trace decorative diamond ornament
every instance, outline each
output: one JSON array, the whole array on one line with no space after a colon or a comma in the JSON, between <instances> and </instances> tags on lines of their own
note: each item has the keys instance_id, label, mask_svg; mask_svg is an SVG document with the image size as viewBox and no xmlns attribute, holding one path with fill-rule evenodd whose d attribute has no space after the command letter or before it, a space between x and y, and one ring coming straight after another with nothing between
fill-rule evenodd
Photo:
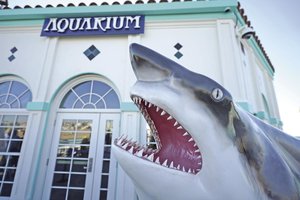
<instances>
[{"instance_id":1,"label":"decorative diamond ornament","mask_svg":"<svg viewBox=\"0 0 300 200\"><path fill-rule=\"evenodd\" d=\"M84 53L87 57L89 60L93 60L100 52L94 45L91 45L88 49L84 51Z\"/></svg>"}]
</instances>

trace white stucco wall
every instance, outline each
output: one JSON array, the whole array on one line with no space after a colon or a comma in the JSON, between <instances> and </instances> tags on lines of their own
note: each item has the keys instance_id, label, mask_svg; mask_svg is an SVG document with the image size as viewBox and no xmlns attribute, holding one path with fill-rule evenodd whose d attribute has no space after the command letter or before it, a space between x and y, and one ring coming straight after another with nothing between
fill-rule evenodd
<instances>
[{"instance_id":1,"label":"white stucco wall","mask_svg":"<svg viewBox=\"0 0 300 200\"><path fill-rule=\"evenodd\" d=\"M264 111L264 106L260 94L264 94L268 101L272 117L279 117L273 86L272 79L246 43L245 45L246 55L241 54L240 44L234 30L234 22L230 20L210 20L196 19L188 20L146 20L145 34L139 35L98 37L94 36L50 38L40 37L41 28L42 24L32 26L0 27L0 75L14 75L20 77L27 83L33 94L33 102L45 102L50 103L63 86L68 85L68 81L79 77L84 74L96 74L107 80L117 92L121 102L130 102L129 92L136 79L130 65L128 47L133 42L138 42L155 50L191 70L205 75L215 80L224 86L232 95L237 102L247 102L252 108L254 112ZM47 143L42 151L43 157L39 163L33 160L38 156L34 154L41 142L41 132L44 125L45 112L38 112L32 116L30 137L37 138L26 145L24 150L32 160L23 165L32 166L45 166L50 149L57 105L49 110L50 114L46 123L50 124L46 134ZM141 141L141 132L144 127L141 117L137 112L122 112L120 134L127 133L134 139ZM132 199L135 195L132 185L122 170L118 168L118 185L117 198L126 197L125 199ZM35 200L42 196L43 184L45 178L46 168L42 168L37 179L38 189L34 193ZM93 44L101 53L91 61L82 53ZM183 46L179 51L184 55L178 60L174 55L177 51L174 47L178 42ZM7 59L11 55L10 48L17 47L18 51L14 54L16 58L11 62ZM27 199L26 188L17 193L15 197ZM29 174L21 183L31 185ZM28 168L23 170L28 172Z\"/></svg>"}]
</instances>

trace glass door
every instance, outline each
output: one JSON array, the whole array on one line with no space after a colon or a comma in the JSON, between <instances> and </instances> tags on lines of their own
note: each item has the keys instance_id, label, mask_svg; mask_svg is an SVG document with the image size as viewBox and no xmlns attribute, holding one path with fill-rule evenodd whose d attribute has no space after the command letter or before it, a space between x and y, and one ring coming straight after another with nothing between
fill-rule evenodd
<instances>
[{"instance_id":1,"label":"glass door","mask_svg":"<svg viewBox=\"0 0 300 200\"><path fill-rule=\"evenodd\" d=\"M97 158L95 164L94 181L93 185L94 185L92 200L114 200L115 191L116 167L117 164L115 159L112 155L111 150L111 145L113 141L117 136L119 132L119 114L101 114L101 118L100 125L99 135L101 138L97 146L98 147L97 154Z\"/></svg>"},{"instance_id":2,"label":"glass door","mask_svg":"<svg viewBox=\"0 0 300 200\"><path fill-rule=\"evenodd\" d=\"M49 161L49 168L45 187L46 193L46 199L65 200L73 200L102 199L100 200L112 199L114 192L115 161L111 157L110 150L110 146L113 139L113 132L117 134L118 114L86 114L78 113L74 114L66 113L59 113L57 119L55 130L54 143Z\"/></svg>"}]
</instances>

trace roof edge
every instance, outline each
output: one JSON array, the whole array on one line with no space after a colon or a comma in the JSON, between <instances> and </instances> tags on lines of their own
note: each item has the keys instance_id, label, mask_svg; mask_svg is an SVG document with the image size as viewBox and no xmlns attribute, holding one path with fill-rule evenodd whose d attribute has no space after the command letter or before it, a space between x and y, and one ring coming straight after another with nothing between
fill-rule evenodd
<instances>
[{"instance_id":1,"label":"roof edge","mask_svg":"<svg viewBox=\"0 0 300 200\"><path fill-rule=\"evenodd\" d=\"M237 6L237 0L224 0L222 1L195 1L173 2L169 3L165 2L159 3L152 3L144 4L140 3L136 4L124 4L122 5L118 4L94 6L87 6L84 4L80 4L77 7L73 5L66 7L62 7L58 5L57 7L47 6L45 8L41 7L37 7L33 8L29 7L9 9L5 9L1 10L0 15L0 21L11 20L41 19L52 17L69 17L78 16L82 17L89 16L113 15L142 14L150 16L153 15L161 15L182 14L205 13L213 13L224 12L225 7L229 7L233 8Z\"/></svg>"}]
</instances>

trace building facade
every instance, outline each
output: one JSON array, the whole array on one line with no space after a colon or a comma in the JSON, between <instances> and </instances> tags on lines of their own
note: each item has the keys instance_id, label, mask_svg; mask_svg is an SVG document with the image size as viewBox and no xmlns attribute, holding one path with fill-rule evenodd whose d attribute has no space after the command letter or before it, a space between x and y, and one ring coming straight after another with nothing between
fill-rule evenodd
<instances>
[{"instance_id":1,"label":"building facade","mask_svg":"<svg viewBox=\"0 0 300 200\"><path fill-rule=\"evenodd\" d=\"M244 28L251 28L243 11L235 0L215 1L157 1L146 2L140 1L134 2L89 4L46 6L3 7L0 11L0 178L0 199L118 199L137 199L132 183L120 167L110 152L111 142L122 134L126 134L146 145L153 143L144 120L130 98L130 88L136 81L130 62L128 49L131 43L139 43L155 50L191 70L205 75L217 81L231 93L236 103L254 115L279 128L281 123L273 85L274 69L257 36L250 31L249 37L244 37ZM133 27L141 32L125 32Z\"/></svg>"}]
</instances>

